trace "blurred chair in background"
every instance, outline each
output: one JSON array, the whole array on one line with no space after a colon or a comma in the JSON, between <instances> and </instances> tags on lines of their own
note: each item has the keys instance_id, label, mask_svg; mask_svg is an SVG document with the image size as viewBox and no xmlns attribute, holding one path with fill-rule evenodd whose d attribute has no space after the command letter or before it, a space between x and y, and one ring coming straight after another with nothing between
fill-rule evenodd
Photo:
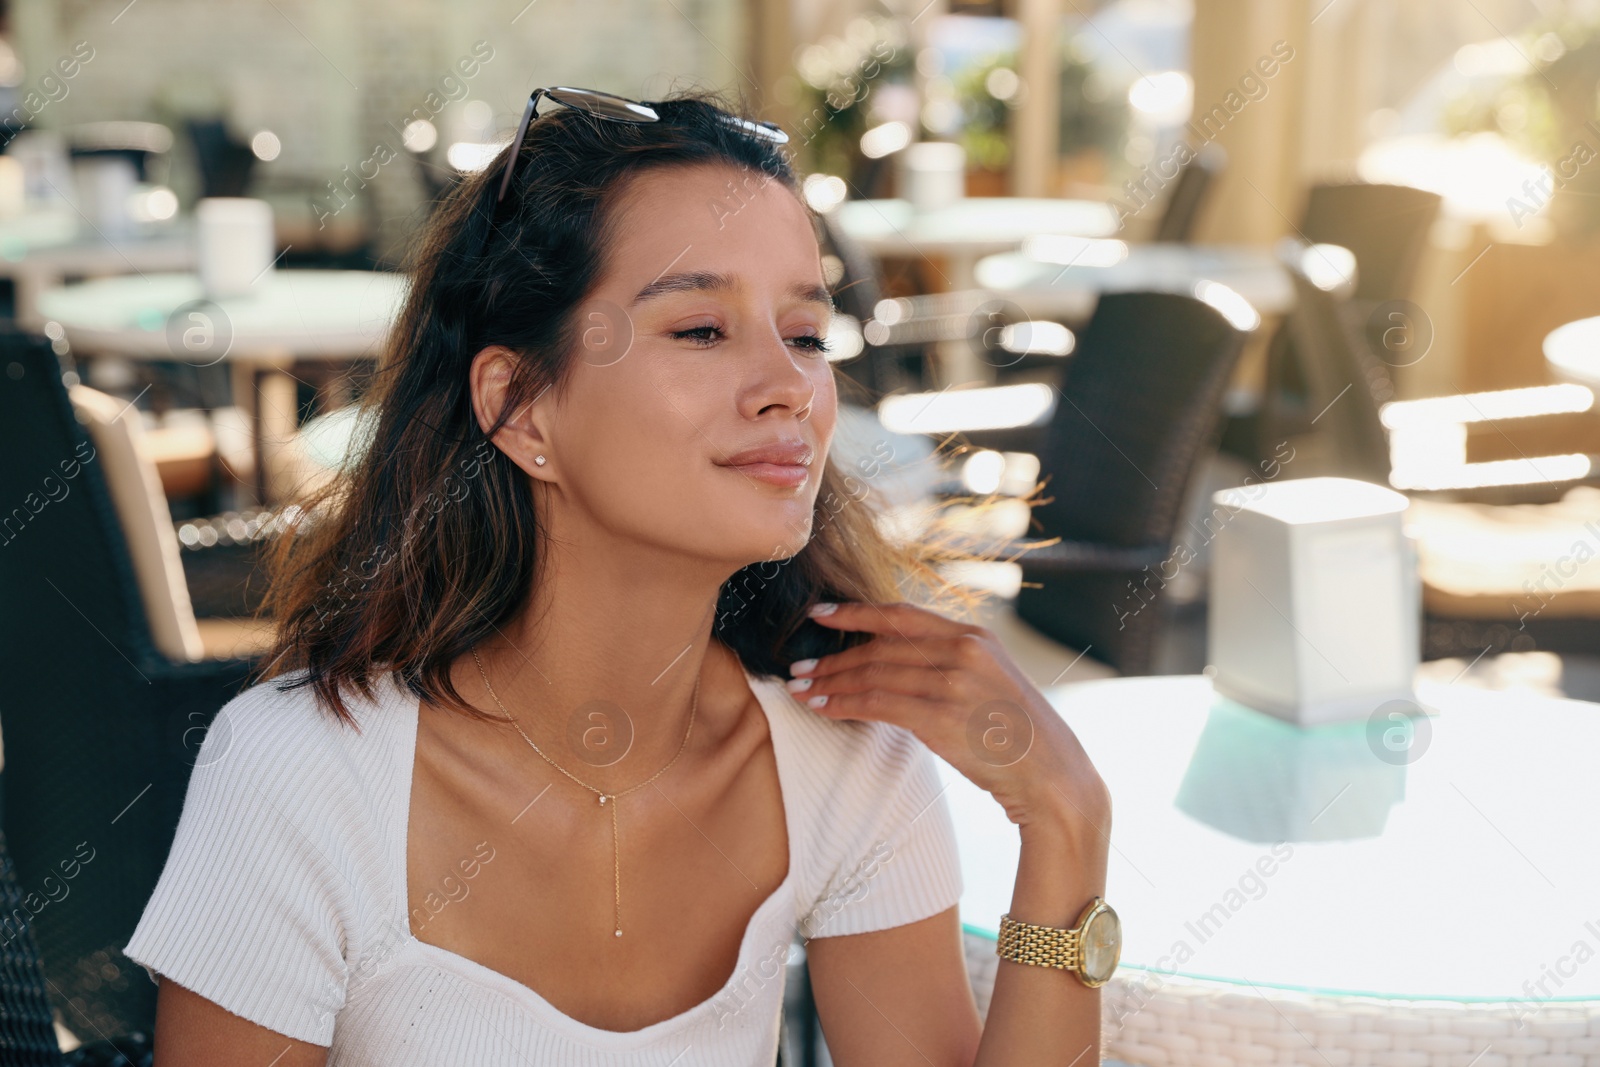
<instances>
[{"instance_id":1,"label":"blurred chair in background","mask_svg":"<svg viewBox=\"0 0 1600 1067\"><path fill-rule=\"evenodd\" d=\"M1214 143L1207 143L1186 162L1181 167L1151 240L1158 242L1189 243L1201 211L1215 185L1217 179L1226 167L1226 153Z\"/></svg>"},{"instance_id":2,"label":"blurred chair in background","mask_svg":"<svg viewBox=\"0 0 1600 1067\"><path fill-rule=\"evenodd\" d=\"M1044 485L1030 518L1044 538L1060 541L1035 548L1013 543L1023 582L1014 602L1014 615L1037 634L1081 652L1127 676L1152 672L1164 590L1182 564L1174 549L1184 501L1199 465L1214 446L1220 423L1222 394L1253 322L1241 316L1249 307L1230 291L1233 301L1214 295L1235 317L1196 297L1167 293L1137 292L1104 294L1081 337L1059 388L1033 383L893 398L881 410L886 427L942 437L953 434L975 449L1035 454ZM977 531L974 539L979 548L1010 536L997 531ZM1001 611L996 624L1009 626Z\"/></svg>"},{"instance_id":3,"label":"blurred chair in background","mask_svg":"<svg viewBox=\"0 0 1600 1067\"><path fill-rule=\"evenodd\" d=\"M78 384L70 387L69 394L75 416L90 432L129 550L158 651L178 662L251 654L266 641L265 625L247 617L197 617L188 589L178 534L169 511L160 475L155 467L138 412L123 401ZM219 521L223 528L235 523L243 527L237 540L246 544L271 529L262 525L269 520L267 512L254 512L250 519L232 515ZM251 576L253 568L234 575L240 585ZM205 547L195 540L185 547L193 550Z\"/></svg>"},{"instance_id":4,"label":"blurred chair in background","mask_svg":"<svg viewBox=\"0 0 1600 1067\"><path fill-rule=\"evenodd\" d=\"M1020 555L1024 583L1016 598L1016 614L1037 629L1129 676L1152 673L1164 590L1175 574L1174 546L1188 486L1219 436L1222 396L1247 335L1215 307L1197 298L1165 293L1113 293L1102 296L1070 362L1039 453L1048 501L1032 509L1043 536L1062 538L1059 544Z\"/></svg>"},{"instance_id":5,"label":"blurred chair in background","mask_svg":"<svg viewBox=\"0 0 1600 1067\"><path fill-rule=\"evenodd\" d=\"M187 124L187 131L193 143L200 177L202 197L242 197L247 195L256 159L250 145L233 137L223 119L190 119Z\"/></svg>"},{"instance_id":6,"label":"blurred chair in background","mask_svg":"<svg viewBox=\"0 0 1600 1067\"><path fill-rule=\"evenodd\" d=\"M34 915L34 930L55 1004L69 1028L87 1041L152 1029L156 987L122 952L165 861L195 756L216 711L244 687L253 661L243 658L208 659L180 578L174 578L175 535L153 469L136 454L134 420L86 393L70 400L58 358L45 338L13 333L0 335L0 468L0 498L11 507L0 518L0 672L6 679L5 704L0 708L5 750L3 821L20 882L31 886L75 860L71 890Z\"/></svg>"},{"instance_id":7,"label":"blurred chair in background","mask_svg":"<svg viewBox=\"0 0 1600 1067\"><path fill-rule=\"evenodd\" d=\"M1414 289L1416 273L1443 200L1438 194L1406 186L1353 182L1319 184L1311 187L1297 233L1298 239L1313 245L1328 244L1348 249L1355 257L1354 291L1350 294L1354 314L1369 314L1387 301L1409 299ZM1309 378L1318 371L1305 365L1313 356L1297 349L1295 327L1286 320L1271 338L1266 356L1266 384L1254 410L1233 415L1224 433L1224 449L1251 463L1258 462L1286 437L1309 433L1323 407L1309 398Z\"/></svg>"},{"instance_id":8,"label":"blurred chair in background","mask_svg":"<svg viewBox=\"0 0 1600 1067\"><path fill-rule=\"evenodd\" d=\"M1440 195L1414 187L1376 183L1321 183L1311 187L1299 229L1301 239L1313 244L1334 244L1350 249L1356 258L1357 274L1353 299L1376 302L1409 298L1413 292L1417 271L1442 204Z\"/></svg>"},{"instance_id":9,"label":"blurred chair in background","mask_svg":"<svg viewBox=\"0 0 1600 1067\"><path fill-rule=\"evenodd\" d=\"M1379 417L1379 406L1395 398L1392 374L1360 341L1350 320L1355 278L1328 271L1314 279L1308 271L1318 268L1327 248L1284 243L1281 256L1295 288L1295 305L1274 338L1274 346L1289 354L1298 370L1300 400L1293 413L1276 403L1268 403L1261 427L1277 441L1314 431L1331 439L1330 453L1337 455L1340 474L1387 485L1390 466L1389 444ZM1273 398L1284 395L1272 387L1283 385L1283 372L1289 365L1287 359L1269 364L1269 389Z\"/></svg>"}]
</instances>

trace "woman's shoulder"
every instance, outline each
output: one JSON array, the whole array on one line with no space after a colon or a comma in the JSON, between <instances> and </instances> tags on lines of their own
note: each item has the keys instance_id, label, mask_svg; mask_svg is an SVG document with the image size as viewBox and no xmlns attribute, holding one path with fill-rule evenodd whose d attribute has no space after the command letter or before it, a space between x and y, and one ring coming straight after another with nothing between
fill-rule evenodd
<instances>
[{"instance_id":1,"label":"woman's shoulder","mask_svg":"<svg viewBox=\"0 0 1600 1067\"><path fill-rule=\"evenodd\" d=\"M887 721L830 719L807 707L775 677L765 679L768 709L780 720L802 795L792 798L806 807L809 821L820 838L839 840L842 828L870 823L888 807L938 790L938 773L934 755L912 731Z\"/></svg>"},{"instance_id":2,"label":"woman's shoulder","mask_svg":"<svg viewBox=\"0 0 1600 1067\"><path fill-rule=\"evenodd\" d=\"M243 836L269 832L263 821L292 825L327 848L379 848L404 818L414 747L414 707L389 674L375 677L371 695L347 694L351 721L342 720L320 703L303 670L255 683L228 701L210 722L194 762L184 804L185 817L198 824L227 825Z\"/></svg>"},{"instance_id":3,"label":"woman's shoulder","mask_svg":"<svg viewBox=\"0 0 1600 1067\"><path fill-rule=\"evenodd\" d=\"M788 751L780 752L780 773L798 788L784 800L797 808L803 879L799 886L800 922L807 938L871 931L921 919L951 906L960 897L961 883L954 833L936 757L911 730L884 721L831 719L814 712L786 689L781 678L765 678L766 706L784 736L774 741Z\"/></svg>"},{"instance_id":4,"label":"woman's shoulder","mask_svg":"<svg viewBox=\"0 0 1600 1067\"><path fill-rule=\"evenodd\" d=\"M767 707L783 720L783 726L791 736L796 754L807 764L810 779L826 794L836 794L837 788L855 778L885 784L932 755L912 731L895 724L876 720L829 719L806 706L786 688L783 680L774 675L752 675L767 691Z\"/></svg>"},{"instance_id":5,"label":"woman's shoulder","mask_svg":"<svg viewBox=\"0 0 1600 1067\"><path fill-rule=\"evenodd\" d=\"M152 974L164 975L248 1019L298 1039L326 1045L331 1038L333 1016L343 1004L348 963L383 940L383 916L403 915L404 820L408 804L410 707L387 677L368 697L351 698L352 726L319 705L303 674L289 674L252 685L227 702L209 725L190 777L181 815L165 865L125 953Z\"/></svg>"},{"instance_id":6,"label":"woman's shoulder","mask_svg":"<svg viewBox=\"0 0 1600 1067\"><path fill-rule=\"evenodd\" d=\"M298 777L317 777L325 787L346 776L368 778L373 764L393 757L410 721L403 693L388 673L373 678L371 696L347 691L344 695L350 718L342 719L320 702L308 672L301 669L258 682L234 695L217 713L207 727L195 763L196 770L233 765L239 772L271 770L295 772Z\"/></svg>"}]
</instances>

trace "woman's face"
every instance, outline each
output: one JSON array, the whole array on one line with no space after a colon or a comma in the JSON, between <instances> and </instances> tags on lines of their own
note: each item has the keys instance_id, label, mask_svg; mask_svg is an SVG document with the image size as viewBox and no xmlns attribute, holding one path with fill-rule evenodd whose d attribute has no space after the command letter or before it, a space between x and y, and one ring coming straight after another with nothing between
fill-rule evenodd
<instances>
[{"instance_id":1,"label":"woman's face","mask_svg":"<svg viewBox=\"0 0 1600 1067\"><path fill-rule=\"evenodd\" d=\"M579 338L568 392L558 401L538 400L528 412L541 438L530 441L549 461L538 467L529 455L513 455L519 465L554 488L545 498L556 535L639 542L731 567L795 555L811 537L813 507L836 420L835 378L819 342L827 333L832 311L811 222L794 193L762 175L720 165L696 165L647 171L624 186L613 206L613 239L598 287L579 310Z\"/></svg>"}]
</instances>

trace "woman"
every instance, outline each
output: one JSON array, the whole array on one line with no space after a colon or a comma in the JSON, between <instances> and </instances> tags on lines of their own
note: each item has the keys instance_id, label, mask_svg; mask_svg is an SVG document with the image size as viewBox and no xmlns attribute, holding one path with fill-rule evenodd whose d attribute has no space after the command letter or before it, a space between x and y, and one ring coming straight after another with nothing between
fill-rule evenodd
<instances>
[{"instance_id":1,"label":"woman","mask_svg":"<svg viewBox=\"0 0 1600 1067\"><path fill-rule=\"evenodd\" d=\"M262 681L227 704L206 736L170 858L127 952L159 979L158 1064L772 1064L776 1053L785 956L800 931L830 1052L840 1065L1098 1062L1099 992L1051 968L1002 963L983 1028L963 968L954 839L930 750L995 796L1024 838L1012 915L1064 928L1103 890L1110 801L1081 747L988 631L898 600L899 583L929 578L923 555L884 540L866 507L864 482L829 463L838 400L825 340L831 312L811 213L771 132L688 95L643 106L558 89L557 101L492 168L463 182L435 211L413 267L411 292L371 399L377 422L358 466L311 504L283 539L269 606L281 629ZM969 739L998 722L1033 731L1024 757L1002 760Z\"/></svg>"}]
</instances>

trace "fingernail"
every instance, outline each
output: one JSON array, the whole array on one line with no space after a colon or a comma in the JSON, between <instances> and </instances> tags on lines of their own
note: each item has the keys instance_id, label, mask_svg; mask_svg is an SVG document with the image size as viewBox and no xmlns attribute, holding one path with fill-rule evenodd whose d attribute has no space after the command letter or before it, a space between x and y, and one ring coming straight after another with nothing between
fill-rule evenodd
<instances>
[{"instance_id":1,"label":"fingernail","mask_svg":"<svg viewBox=\"0 0 1600 1067\"><path fill-rule=\"evenodd\" d=\"M837 610L838 604L831 602L820 602L809 608L809 614L814 617L830 614Z\"/></svg>"},{"instance_id":2,"label":"fingernail","mask_svg":"<svg viewBox=\"0 0 1600 1067\"><path fill-rule=\"evenodd\" d=\"M820 662L815 658L809 658L792 663L790 669L792 675L801 675L810 672Z\"/></svg>"},{"instance_id":3,"label":"fingernail","mask_svg":"<svg viewBox=\"0 0 1600 1067\"><path fill-rule=\"evenodd\" d=\"M800 692L810 688L813 683L814 679L808 678L795 678L786 682L787 689L791 692Z\"/></svg>"},{"instance_id":4,"label":"fingernail","mask_svg":"<svg viewBox=\"0 0 1600 1067\"><path fill-rule=\"evenodd\" d=\"M829 698L826 694L812 697L807 700L807 704L813 708L822 708L827 702Z\"/></svg>"}]
</instances>

